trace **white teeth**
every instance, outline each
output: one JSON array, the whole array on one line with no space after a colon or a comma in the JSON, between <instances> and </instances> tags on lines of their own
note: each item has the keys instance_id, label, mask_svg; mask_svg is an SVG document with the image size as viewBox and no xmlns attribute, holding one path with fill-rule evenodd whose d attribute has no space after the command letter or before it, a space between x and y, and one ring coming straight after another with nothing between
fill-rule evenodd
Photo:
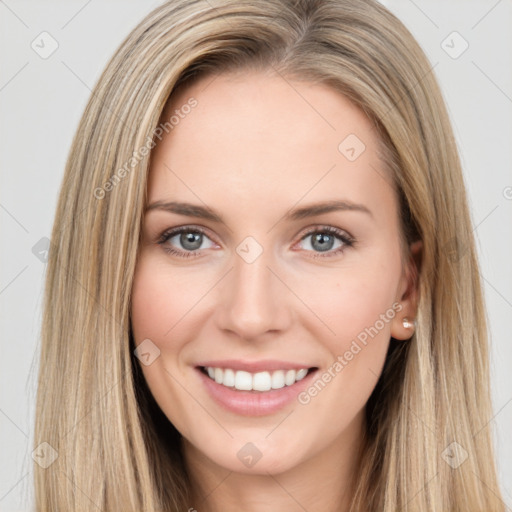
<instances>
[{"instance_id":1,"label":"white teeth","mask_svg":"<svg viewBox=\"0 0 512 512\"><path fill-rule=\"evenodd\" d=\"M288 370L285 375L285 384L288 386L292 385L295 382L296 378L296 371L294 370Z\"/></svg>"},{"instance_id":2,"label":"white teeth","mask_svg":"<svg viewBox=\"0 0 512 512\"><path fill-rule=\"evenodd\" d=\"M271 385L272 389L279 389L283 387L284 387L285 383L284 371L280 370L273 372L271 380Z\"/></svg>"},{"instance_id":3,"label":"white teeth","mask_svg":"<svg viewBox=\"0 0 512 512\"><path fill-rule=\"evenodd\" d=\"M266 372L260 372L256 373L253 377L252 388L257 391L267 391L271 389L271 378L270 373L265 371Z\"/></svg>"},{"instance_id":4,"label":"white teeth","mask_svg":"<svg viewBox=\"0 0 512 512\"><path fill-rule=\"evenodd\" d=\"M224 376L222 384L229 387L234 387L235 385L235 373L233 370L229 369L225 369L224 372Z\"/></svg>"},{"instance_id":5,"label":"white teeth","mask_svg":"<svg viewBox=\"0 0 512 512\"><path fill-rule=\"evenodd\" d=\"M234 388L238 390L249 391L253 390L262 392L281 388L292 385L296 382L302 380L308 374L308 369L303 368L296 370L279 370L271 372L266 371L254 373L254 374L244 371L235 371L232 369L224 369L220 368L206 367L207 373L212 380L227 387Z\"/></svg>"},{"instance_id":6,"label":"white teeth","mask_svg":"<svg viewBox=\"0 0 512 512\"><path fill-rule=\"evenodd\" d=\"M239 390L252 390L252 376L249 372L241 371L237 371L235 374L235 388Z\"/></svg>"},{"instance_id":7,"label":"white teeth","mask_svg":"<svg viewBox=\"0 0 512 512\"><path fill-rule=\"evenodd\" d=\"M301 369L297 371L296 377L296 381L302 380L307 374L308 370L306 369Z\"/></svg>"}]
</instances>

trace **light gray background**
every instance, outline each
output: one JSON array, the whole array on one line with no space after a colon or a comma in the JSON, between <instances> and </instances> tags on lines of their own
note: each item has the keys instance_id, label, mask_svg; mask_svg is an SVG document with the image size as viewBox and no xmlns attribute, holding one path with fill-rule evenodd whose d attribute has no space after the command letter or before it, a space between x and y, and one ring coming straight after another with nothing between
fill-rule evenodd
<instances>
[{"instance_id":1,"label":"light gray background","mask_svg":"<svg viewBox=\"0 0 512 512\"><path fill-rule=\"evenodd\" d=\"M32 252L32 247L43 237L50 237L58 192L71 141L91 90L108 59L128 32L160 2L98 0L57 2L45 1L0 0L1 51L0 74L0 219L2 247L0 258L0 290L2 346L0 361L0 511L25 511L31 508L32 465L31 450L41 315L42 288L45 266ZM512 0L462 0L456 1L382 0L414 34L429 56L446 98L461 153L482 269L492 341L492 385L495 417L489 419L495 433L501 482L506 503L512 511L512 346L509 321L512 316L512 172ZM44 30L58 42L58 50L44 60L30 46ZM453 59L464 47L464 40L470 45L465 52Z\"/></svg>"}]
</instances>

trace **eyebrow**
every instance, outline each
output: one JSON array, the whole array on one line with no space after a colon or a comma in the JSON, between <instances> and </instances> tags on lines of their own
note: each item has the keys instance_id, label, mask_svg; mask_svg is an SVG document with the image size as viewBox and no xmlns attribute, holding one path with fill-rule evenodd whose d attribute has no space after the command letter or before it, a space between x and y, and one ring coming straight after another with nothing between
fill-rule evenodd
<instances>
[{"instance_id":1,"label":"eyebrow","mask_svg":"<svg viewBox=\"0 0 512 512\"><path fill-rule=\"evenodd\" d=\"M346 200L331 200L311 204L303 207L293 209L286 213L283 218L288 221L294 221L336 211L356 211L365 213L373 217L372 213L366 206ZM225 223L222 217L212 209L202 206L189 203L174 201L165 202L163 201L156 201L147 206L146 212L153 210L161 210L186 216L204 219L220 223Z\"/></svg>"}]
</instances>

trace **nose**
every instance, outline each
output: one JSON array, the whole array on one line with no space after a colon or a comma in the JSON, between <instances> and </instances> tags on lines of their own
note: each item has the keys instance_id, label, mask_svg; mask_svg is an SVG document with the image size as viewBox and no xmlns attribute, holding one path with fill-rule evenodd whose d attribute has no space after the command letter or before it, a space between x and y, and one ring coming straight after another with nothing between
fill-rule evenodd
<instances>
[{"instance_id":1,"label":"nose","mask_svg":"<svg viewBox=\"0 0 512 512\"><path fill-rule=\"evenodd\" d=\"M291 312L289 308L289 291L280 279L276 277L277 273L269 251L264 250L257 259L251 262L246 260L238 254L234 254L233 267L224 280L221 289L221 295L216 313L218 327L222 330L234 333L239 337L248 340L255 340L263 336L267 333L283 331L288 327L291 319Z\"/></svg>"}]
</instances>

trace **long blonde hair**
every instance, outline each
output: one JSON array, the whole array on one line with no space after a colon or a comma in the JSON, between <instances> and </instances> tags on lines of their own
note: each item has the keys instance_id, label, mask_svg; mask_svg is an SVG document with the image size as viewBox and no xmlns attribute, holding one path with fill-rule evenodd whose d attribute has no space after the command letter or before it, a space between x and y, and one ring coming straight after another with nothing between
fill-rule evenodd
<instances>
[{"instance_id":1,"label":"long blonde hair","mask_svg":"<svg viewBox=\"0 0 512 512\"><path fill-rule=\"evenodd\" d=\"M367 405L367 429L352 511L475 511L496 512L504 510L496 474L489 420L492 416L489 383L487 329L480 278L460 162L447 112L430 64L412 35L396 17L374 0L172 0L153 10L125 39L96 84L73 141L58 202L47 269L34 446L47 442L56 452L56 460L45 468L35 463L36 510L72 512L91 509L132 511L189 510L189 481L180 449L180 435L159 409L149 391L134 356L129 314L132 283L145 204L150 152L163 109L175 89L207 74L252 68L273 71L287 77L330 85L360 107L378 128L397 187L402 213L403 231L406 241L423 240L423 251L418 279L419 299L416 333L408 343L392 343L381 378Z\"/></svg>"}]
</instances>

